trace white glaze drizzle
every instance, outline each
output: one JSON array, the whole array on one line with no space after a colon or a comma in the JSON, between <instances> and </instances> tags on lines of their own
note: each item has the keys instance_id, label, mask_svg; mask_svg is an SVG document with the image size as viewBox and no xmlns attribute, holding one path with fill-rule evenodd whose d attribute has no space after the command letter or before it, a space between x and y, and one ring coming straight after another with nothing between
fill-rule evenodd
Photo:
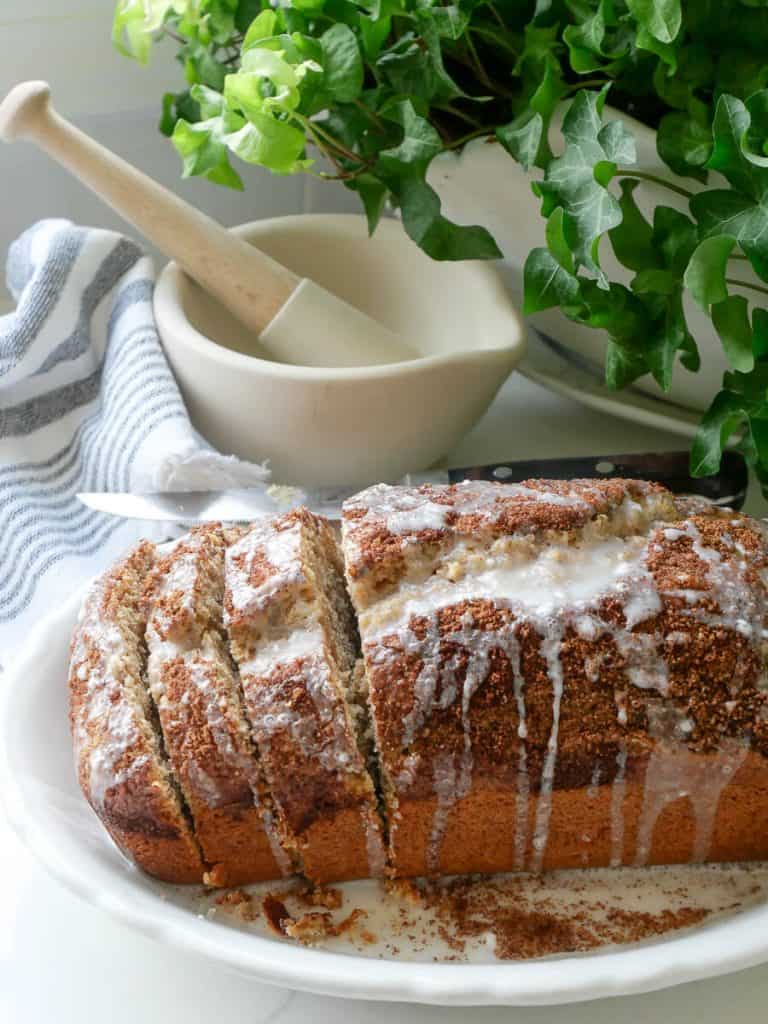
<instances>
[{"instance_id":1,"label":"white glaze drizzle","mask_svg":"<svg viewBox=\"0 0 768 1024\"><path fill-rule=\"evenodd\" d=\"M271 520L257 523L238 541L228 548L226 555L226 573L228 601L233 611L245 614L261 612L280 589L301 583L304 577L300 555L301 551L301 522L297 521L291 525L279 530L275 529ZM258 585L251 581L256 560L265 559L273 571L264 573L264 577ZM225 614L225 624L232 617L228 610Z\"/></svg>"},{"instance_id":2,"label":"white glaze drizzle","mask_svg":"<svg viewBox=\"0 0 768 1024\"><path fill-rule=\"evenodd\" d=\"M380 878L384 876L386 868L386 853L383 840L381 824L378 815L370 808L366 808L363 818L363 824L365 835L367 861L370 878Z\"/></svg>"},{"instance_id":3,"label":"white glaze drizzle","mask_svg":"<svg viewBox=\"0 0 768 1024\"><path fill-rule=\"evenodd\" d=\"M650 703L648 709L651 732L658 739L647 766L637 845L636 864L646 864L650 854L655 826L661 813L668 804L685 797L689 800L696 826L692 859L703 862L708 856L720 797L746 755L747 747L731 739L722 739L714 765L707 759L689 752L684 743L694 724L685 716L678 713L671 735L664 713ZM745 580L745 573L749 566L749 553L726 532L719 537L719 543L729 545L738 557L724 560L719 551L706 545L696 524L689 520L680 526L663 530L664 538L670 541L690 537L692 550L707 569L707 588L701 591L682 588L672 591L672 595L682 597L691 607L682 611L707 625L726 628L759 643L764 634L765 594ZM720 610L714 614L694 606L704 598L713 598ZM686 634L674 633L666 637L668 645L687 643ZM730 684L734 696L744 682L738 671Z\"/></svg>"},{"instance_id":4,"label":"white glaze drizzle","mask_svg":"<svg viewBox=\"0 0 768 1024\"><path fill-rule=\"evenodd\" d=\"M465 794L460 792L454 757L450 752L438 752L433 759L433 788L437 799L426 853L427 874L434 875L440 874L440 856L442 845L448 822L449 815L454 806Z\"/></svg>"},{"instance_id":5,"label":"white glaze drizzle","mask_svg":"<svg viewBox=\"0 0 768 1024\"><path fill-rule=\"evenodd\" d=\"M748 744L729 738L723 738L713 758L691 752L685 743L692 724L685 714L671 706L649 700L647 708L650 735L656 740L647 764L642 805L638 827L635 864L641 866L647 864L652 850L653 836L658 818L668 805L680 799L688 799L694 819L695 827L692 861L704 862L709 854L720 796L730 782L748 753Z\"/></svg>"},{"instance_id":6,"label":"white glaze drizzle","mask_svg":"<svg viewBox=\"0 0 768 1024\"><path fill-rule=\"evenodd\" d=\"M549 836L549 824L558 750L560 714L564 683L560 652L562 641L562 629L555 629L541 642L541 649L547 668L553 691L552 724L541 775L532 843L531 871L541 871Z\"/></svg>"},{"instance_id":7,"label":"white glaze drizzle","mask_svg":"<svg viewBox=\"0 0 768 1024\"><path fill-rule=\"evenodd\" d=\"M626 742L622 737L619 741L619 747L616 757L616 771L612 785L610 814L611 822L611 842L610 867L618 867L623 863L624 855L624 802L626 787L626 772L628 752Z\"/></svg>"},{"instance_id":8,"label":"white glaze drizzle","mask_svg":"<svg viewBox=\"0 0 768 1024\"><path fill-rule=\"evenodd\" d=\"M402 747L407 750L435 707L448 708L458 696L455 675L457 660L442 657L443 644L457 644L468 661L462 693L462 724L464 742L459 765L448 770L443 757L434 767L437 804L429 847L430 871L439 860L436 850L445 831L451 807L471 789L472 759L469 710L472 697L487 674L490 651L499 649L511 664L520 729L526 733L525 714L516 627L521 620L534 623L553 688L553 722L543 765L533 833L532 870L539 870L546 851L558 749L559 718L563 684L559 653L566 622L557 612L564 607L571 608L578 630L594 638L606 631L615 637L625 657L630 681L638 685L664 685L665 677L655 638L636 634L602 621L592 607L610 593L631 594L630 621L633 627L659 611L660 603L644 564L648 541L644 537L622 538L597 538L583 544L554 544L528 558L508 559L502 567L491 565L469 577L452 580L438 574L421 583L403 583L397 594L385 599L360 618L367 656L375 664L385 663L395 653L379 641L396 634L400 653L419 657L421 666L413 687L413 705L403 719ZM488 632L473 628L470 616L464 615L459 631L441 634L438 618L439 609L481 598L511 612L510 623ZM515 865L524 865L528 828L527 813L530 785L524 734L518 755L517 818L515 841ZM420 622L419 632L414 632L413 620Z\"/></svg>"},{"instance_id":9,"label":"white glaze drizzle","mask_svg":"<svg viewBox=\"0 0 768 1024\"><path fill-rule=\"evenodd\" d=\"M254 731L260 747L269 754L272 736L287 730L293 742L305 758L316 761L328 772L359 770L358 758L350 752L350 743L344 711L331 680L330 671L324 651L320 648L298 660L270 665L267 672L251 673L246 662L242 668L242 676L247 696L253 707ZM278 694L277 690L293 682L308 693L316 712L317 718L293 708ZM276 685L271 680L271 675L286 665L290 666L291 674L287 680L279 676ZM332 739L328 742L320 742L318 724L322 726L330 725Z\"/></svg>"},{"instance_id":10,"label":"white glaze drizzle","mask_svg":"<svg viewBox=\"0 0 768 1024\"><path fill-rule=\"evenodd\" d=\"M594 801L598 796L602 770L600 762L596 761L593 768L589 786L586 791L586 796L589 801ZM593 840L593 835L589 832L584 832L581 837L583 844L580 857L582 864L589 864L590 854L588 847Z\"/></svg>"},{"instance_id":11,"label":"white glaze drizzle","mask_svg":"<svg viewBox=\"0 0 768 1024\"><path fill-rule=\"evenodd\" d=\"M361 774L364 768L341 697L334 686L319 608L311 596L300 589L307 581L302 558L302 521L297 521L285 529L277 529L271 520L254 525L249 532L227 551L226 576L225 625L251 631L251 639L244 645L252 649L238 652L239 667L253 723L255 738L265 758L271 759L274 736L287 732L298 753L329 774ZM361 807L361 821L365 836L367 859L372 876L383 874L385 858L381 830L371 807ZM291 594L290 619L281 627L260 621L272 597L283 589ZM288 693L292 686L308 694L315 714L292 705ZM261 572L263 560L273 569L258 585L253 583L253 570L257 561Z\"/></svg>"},{"instance_id":12,"label":"white glaze drizzle","mask_svg":"<svg viewBox=\"0 0 768 1024\"><path fill-rule=\"evenodd\" d=\"M507 554L502 565L474 565L472 576L453 578L440 570L425 581L401 581L398 591L361 613L361 628L368 657L374 663L382 663L401 652L419 657L422 664L414 686L412 709L405 715L402 742L406 750L437 704L446 708L458 695L455 680L447 685L441 643L462 642L471 650L469 675L474 654L486 660L490 649L499 648L511 664L522 739L525 733L525 712L519 668L514 668L515 621L530 621L537 630L553 690L553 721L542 772L534 831L533 870L541 867L546 849L557 755L562 674L558 653L567 620L588 640L608 633L624 659L628 682L635 687L667 694L668 672L665 654L668 646L689 641L685 633L660 637L634 629L662 611L662 599L645 564L650 542L648 536L590 539L582 544L550 545L517 561ZM710 585L708 591L666 591L669 595L685 592L693 617L710 625L721 625L751 638L763 638L764 600L742 576L748 560L742 545L732 545L741 558L736 565L705 545L694 523L687 522L680 528L672 526L661 531L666 541L689 535L693 549L707 567ZM465 740L459 765L435 765L437 806L430 844L432 865L439 862L439 846L452 805L471 787L472 758L468 719L469 701L480 683L474 680L462 691L462 724ZM440 634L438 612L455 604L480 599L511 611L513 623L486 634L464 622L460 631ZM623 742L618 755L611 802L612 861L622 862L624 834L623 809L628 751ZM518 757L518 819L515 841L515 867L525 859L529 781L524 742ZM602 621L594 606L611 593L621 596L624 625ZM714 616L695 607L704 595L714 598L721 610ZM442 565L461 560L466 554L460 541L442 560ZM601 658L597 656L584 669L593 681L599 678ZM630 524L640 506L628 500L624 514ZM380 641L395 635L397 646L390 650ZM618 707L619 724L626 723L626 707ZM419 622L419 634L412 632L413 620ZM566 608L569 616L556 618Z\"/></svg>"},{"instance_id":13,"label":"white glaze drizzle","mask_svg":"<svg viewBox=\"0 0 768 1024\"><path fill-rule=\"evenodd\" d=\"M507 652L513 676L513 689L518 717L518 727L517 732L519 740L517 772L516 779L516 804L514 850L514 870L522 871L525 866L528 831L528 814L530 790L530 783L528 769L527 740L527 720L524 689L525 681L521 668L519 642L515 633L510 631Z\"/></svg>"},{"instance_id":14,"label":"white glaze drizzle","mask_svg":"<svg viewBox=\"0 0 768 1024\"><path fill-rule=\"evenodd\" d=\"M424 531L449 531L448 514L459 516L478 514L488 526L493 526L504 513L504 499L521 498L529 502L580 509L588 507L587 496L600 496L590 488L582 488L582 493L570 489L562 494L517 484L503 484L486 481L466 480L452 487L448 498L448 488L437 487L421 491L410 488L377 484L344 502L344 543L348 564L356 562L360 555L359 535L372 527L382 529L395 536L401 536L403 546L413 546L414 536ZM433 497L442 496L448 499L444 502L433 501ZM353 519L349 517L362 510L363 516Z\"/></svg>"},{"instance_id":15,"label":"white glaze drizzle","mask_svg":"<svg viewBox=\"0 0 768 1024\"><path fill-rule=\"evenodd\" d=\"M205 591L217 588L213 581L206 581L204 563L208 559L222 558L219 570L223 571L223 554L207 547L209 542L204 534L192 534L176 547L166 571L156 579L146 633L148 652L147 674L151 692L161 716L171 728L190 729L188 706L194 702L201 712L219 757L233 775L238 775L247 783L276 863L285 877L293 871L290 859L281 845L273 817L261 799L262 778L256 752L253 748L242 708L236 714L236 706L241 700L239 682L224 651L224 641L219 645L212 632L201 632L198 603L215 602L216 595ZM215 780L195 756L196 744L185 747L184 762L195 798L214 808L226 806L231 788ZM187 688L177 701L169 702L165 693L164 672L175 665L182 667ZM175 598L171 612L160 601L179 592L182 600ZM176 616L179 607L183 614L177 621Z\"/></svg>"},{"instance_id":16,"label":"white glaze drizzle","mask_svg":"<svg viewBox=\"0 0 768 1024\"><path fill-rule=\"evenodd\" d=\"M97 581L86 596L78 616L79 627L72 652L72 665L79 664L76 677L85 683L83 703L76 718L73 739L76 764L86 749L89 798L95 809L103 812L108 791L125 783L149 761L149 754L133 752L145 733L141 719L144 713L135 704L125 685L125 678L133 672L130 663L135 655L131 648L133 638L125 635L117 623L102 617L101 608L108 579L106 575ZM98 657L93 667L88 667L88 653L96 650ZM135 680L136 686L142 686L140 680Z\"/></svg>"}]
</instances>

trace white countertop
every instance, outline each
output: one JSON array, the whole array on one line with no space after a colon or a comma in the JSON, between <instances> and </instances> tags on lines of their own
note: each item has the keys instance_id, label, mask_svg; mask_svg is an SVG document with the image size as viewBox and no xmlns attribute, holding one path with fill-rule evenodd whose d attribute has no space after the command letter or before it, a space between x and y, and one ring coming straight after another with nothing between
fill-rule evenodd
<instances>
[{"instance_id":1,"label":"white countertop","mask_svg":"<svg viewBox=\"0 0 768 1024\"><path fill-rule=\"evenodd\" d=\"M212 1024L324 1024L339 1019L368 1024L404 1024L513 1021L517 1024L628 1024L644 1018L671 1024L716 1024L726 1019L733 1024L764 1021L768 999L768 965L725 978L683 986L656 994L555 1008L519 1009L459 1009L351 1002L288 992L253 982L167 948L112 922L104 913L79 901L41 871L0 817L0 868L6 893L0 903L0 1024L196 1024L203 1021ZM593 413L513 375L480 425L450 458L453 465L470 465L521 458L683 448L681 439ZM766 507L754 492L747 506L755 514Z\"/></svg>"}]
</instances>

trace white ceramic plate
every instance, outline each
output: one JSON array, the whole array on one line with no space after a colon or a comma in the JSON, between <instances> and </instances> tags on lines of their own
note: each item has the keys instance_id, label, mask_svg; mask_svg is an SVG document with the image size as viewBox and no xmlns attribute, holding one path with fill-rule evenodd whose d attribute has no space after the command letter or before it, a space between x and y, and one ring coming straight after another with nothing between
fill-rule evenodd
<instances>
[{"instance_id":1,"label":"white ceramic plate","mask_svg":"<svg viewBox=\"0 0 768 1024\"><path fill-rule=\"evenodd\" d=\"M762 905L652 944L560 959L486 964L386 961L304 948L210 921L178 903L178 890L160 885L130 867L107 838L79 792L74 773L67 721L66 675L69 639L81 598L75 593L70 601L47 618L29 638L26 655L0 686L0 788L11 823L48 870L73 891L151 937L278 985L336 996L460 1005L528 1005L561 1003L647 991L736 970L768 960L768 905Z\"/></svg>"},{"instance_id":2,"label":"white ceramic plate","mask_svg":"<svg viewBox=\"0 0 768 1024\"><path fill-rule=\"evenodd\" d=\"M529 325L527 352L517 369L522 375L557 393L570 398L590 408L633 422L688 438L695 436L700 418L700 414L631 386L619 392L609 390L605 384L603 369L570 348L541 334Z\"/></svg>"}]
</instances>

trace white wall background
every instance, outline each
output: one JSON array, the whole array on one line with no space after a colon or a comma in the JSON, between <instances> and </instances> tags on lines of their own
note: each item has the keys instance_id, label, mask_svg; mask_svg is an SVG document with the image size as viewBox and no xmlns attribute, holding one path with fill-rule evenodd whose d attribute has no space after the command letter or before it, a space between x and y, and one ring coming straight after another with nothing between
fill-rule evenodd
<instances>
[{"instance_id":1,"label":"white wall background","mask_svg":"<svg viewBox=\"0 0 768 1024\"><path fill-rule=\"evenodd\" d=\"M143 68L114 52L110 40L113 0L0 0L0 95L4 95L16 82L37 77L50 81L57 108L86 131L166 185L227 225L262 217L305 211L345 209L358 210L356 198L338 185L319 182L306 175L286 178L238 164L247 189L239 194L201 180L181 181L179 159L169 142L156 130L162 92L181 88L183 79L170 47L157 49L149 67ZM8 245L25 228L41 217L62 216L83 224L123 228L122 221L66 173L28 143L19 143L13 146L0 146L0 265L4 264ZM0 274L0 298L4 297L4 274Z\"/></svg>"}]
</instances>

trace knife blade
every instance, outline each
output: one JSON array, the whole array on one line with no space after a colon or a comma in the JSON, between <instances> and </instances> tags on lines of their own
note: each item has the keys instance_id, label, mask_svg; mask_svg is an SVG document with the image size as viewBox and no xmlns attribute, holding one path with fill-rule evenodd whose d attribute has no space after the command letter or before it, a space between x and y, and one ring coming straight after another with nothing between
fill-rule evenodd
<instances>
[{"instance_id":1,"label":"knife blade","mask_svg":"<svg viewBox=\"0 0 768 1024\"><path fill-rule=\"evenodd\" d=\"M479 467L458 468L406 475L398 483L410 486L457 483L467 479L514 483L536 478L555 479L622 477L660 482L677 494L698 495L718 505L739 509L747 496L748 472L742 455L731 451L725 453L718 474L694 479L689 472L689 453L675 452L589 456L502 462ZM244 522L265 516L280 514L302 505L314 512L332 519L340 518L342 503L358 491L353 487L333 487L309 489L284 485L264 484L247 488L216 491L160 492L145 494L94 492L77 494L78 499L89 508L123 518L184 523L215 521Z\"/></svg>"}]
</instances>

